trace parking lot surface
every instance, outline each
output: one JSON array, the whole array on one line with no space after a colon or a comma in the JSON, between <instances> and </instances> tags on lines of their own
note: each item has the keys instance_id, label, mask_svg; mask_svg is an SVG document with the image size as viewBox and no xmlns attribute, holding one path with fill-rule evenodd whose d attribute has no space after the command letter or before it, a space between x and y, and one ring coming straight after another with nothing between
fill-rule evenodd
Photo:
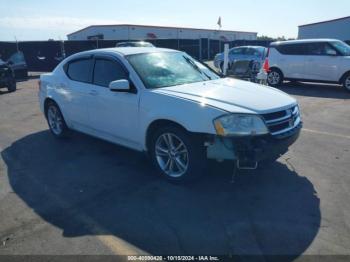
<instances>
[{"instance_id":1,"label":"parking lot surface","mask_svg":"<svg viewBox=\"0 0 350 262\"><path fill-rule=\"evenodd\" d=\"M18 89L15 93L0 92L0 254L206 254L252 254L256 255L277 254L292 255L291 259L304 254L350 255L350 95L337 86L310 84L285 84L281 89L296 98L300 104L304 123L304 128L298 141L291 147L289 152L271 166L248 172L240 172L232 181L232 167L231 163L211 164L209 174L195 183L181 186L170 184L157 175L145 155L82 134L74 133L67 140L57 140L50 134L45 120L39 109L37 95L37 80L32 79L18 83Z\"/></svg>"}]
</instances>

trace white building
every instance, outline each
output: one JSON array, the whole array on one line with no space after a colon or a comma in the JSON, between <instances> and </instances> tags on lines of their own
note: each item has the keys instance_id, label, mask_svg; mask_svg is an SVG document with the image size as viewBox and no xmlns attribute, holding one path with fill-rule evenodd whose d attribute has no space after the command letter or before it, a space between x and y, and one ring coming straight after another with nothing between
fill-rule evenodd
<instances>
[{"instance_id":1,"label":"white building","mask_svg":"<svg viewBox=\"0 0 350 262\"><path fill-rule=\"evenodd\" d=\"M67 35L68 40L84 40L93 39L116 40L136 40L159 39L192 39L209 38L215 40L227 41L240 40L257 40L257 33L255 32L230 31L224 30L200 29L194 28L168 27L162 26L136 25L126 24L121 24L119 25L93 25Z\"/></svg>"},{"instance_id":2,"label":"white building","mask_svg":"<svg viewBox=\"0 0 350 262\"><path fill-rule=\"evenodd\" d=\"M315 23L303 25L299 26L299 32L298 37L299 39L322 38L332 38L341 40L345 41L350 39L350 16L346 17L332 20Z\"/></svg>"}]
</instances>

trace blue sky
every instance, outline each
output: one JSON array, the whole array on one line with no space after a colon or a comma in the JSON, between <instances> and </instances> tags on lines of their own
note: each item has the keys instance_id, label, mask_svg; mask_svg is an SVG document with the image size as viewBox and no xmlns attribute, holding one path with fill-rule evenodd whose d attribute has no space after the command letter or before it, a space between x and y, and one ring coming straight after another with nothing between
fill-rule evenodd
<instances>
[{"instance_id":1,"label":"blue sky","mask_svg":"<svg viewBox=\"0 0 350 262\"><path fill-rule=\"evenodd\" d=\"M85 0L0 0L0 41L8 40L13 41L16 35L18 40L46 40L50 38L57 39L66 39L66 34L92 24L111 24L126 23L208 28L216 29L218 17L222 17L222 29L231 30L254 31L260 35L297 37L297 25L341 17L349 15L350 5L349 0L252 0L203 0L199 1L189 0L148 0L144 1L138 0L101 0L97 1Z\"/></svg>"}]
</instances>

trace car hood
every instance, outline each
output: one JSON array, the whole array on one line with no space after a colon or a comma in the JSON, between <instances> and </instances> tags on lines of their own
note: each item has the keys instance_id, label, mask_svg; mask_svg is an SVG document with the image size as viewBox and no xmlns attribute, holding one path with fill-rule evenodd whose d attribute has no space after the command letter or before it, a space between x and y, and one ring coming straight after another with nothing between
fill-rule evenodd
<instances>
[{"instance_id":1,"label":"car hood","mask_svg":"<svg viewBox=\"0 0 350 262\"><path fill-rule=\"evenodd\" d=\"M165 95L168 95L197 102L204 106L212 106L228 112L245 113L257 113L259 114L272 112L288 108L296 104L296 100L285 93L274 88L256 84L250 82L229 78L222 79L182 85L155 89L153 92L161 93Z\"/></svg>"}]
</instances>

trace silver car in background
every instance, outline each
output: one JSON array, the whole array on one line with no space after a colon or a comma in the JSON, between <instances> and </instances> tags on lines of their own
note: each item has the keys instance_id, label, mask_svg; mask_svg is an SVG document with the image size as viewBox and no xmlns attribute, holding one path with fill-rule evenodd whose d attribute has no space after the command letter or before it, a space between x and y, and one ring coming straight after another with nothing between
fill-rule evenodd
<instances>
[{"instance_id":1,"label":"silver car in background","mask_svg":"<svg viewBox=\"0 0 350 262\"><path fill-rule=\"evenodd\" d=\"M263 65L267 52L267 48L260 46L241 46L239 47L235 47L229 50L229 54L228 55L229 58L228 65L229 70L235 62L240 61L254 61L256 66L260 67ZM224 54L225 53L220 53L215 56L214 61L214 66L219 69L223 72Z\"/></svg>"}]
</instances>

